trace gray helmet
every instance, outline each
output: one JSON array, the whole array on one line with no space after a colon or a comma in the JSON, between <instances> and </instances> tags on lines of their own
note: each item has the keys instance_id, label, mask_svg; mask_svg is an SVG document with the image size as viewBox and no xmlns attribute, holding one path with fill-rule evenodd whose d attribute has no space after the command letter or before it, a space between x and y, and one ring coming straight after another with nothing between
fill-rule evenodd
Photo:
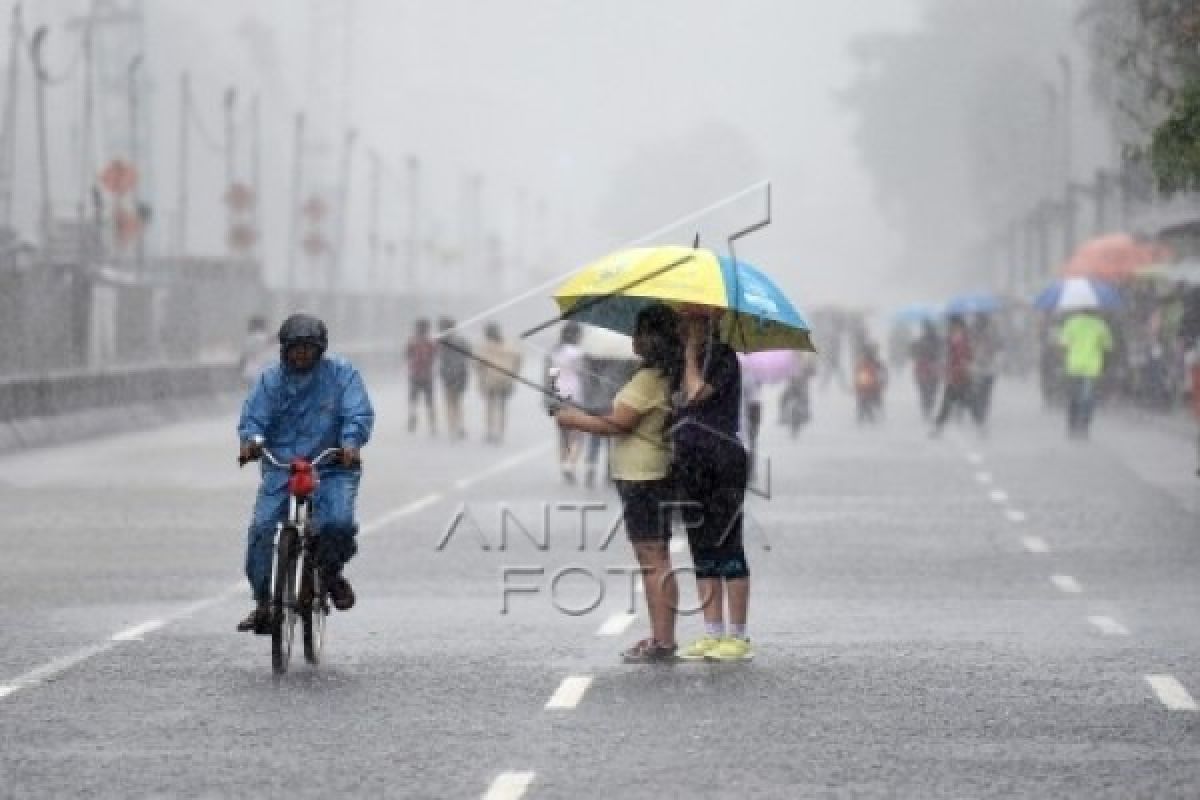
<instances>
[{"instance_id":1,"label":"gray helmet","mask_svg":"<svg viewBox=\"0 0 1200 800\"><path fill-rule=\"evenodd\" d=\"M312 315L304 313L298 313L290 316L283 322L279 330L278 336L280 347L280 358L286 362L286 353L290 347L300 344L313 344L318 350L317 358L322 357L328 346L328 333L327 328L323 321Z\"/></svg>"}]
</instances>

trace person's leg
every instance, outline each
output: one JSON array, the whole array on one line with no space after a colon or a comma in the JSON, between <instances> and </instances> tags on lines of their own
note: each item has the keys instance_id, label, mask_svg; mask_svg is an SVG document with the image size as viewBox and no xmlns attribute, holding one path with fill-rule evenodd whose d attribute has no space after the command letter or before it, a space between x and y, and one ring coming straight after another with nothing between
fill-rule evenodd
<instances>
[{"instance_id":1,"label":"person's leg","mask_svg":"<svg viewBox=\"0 0 1200 800\"><path fill-rule=\"evenodd\" d=\"M1080 380L1079 423L1079 431L1082 436L1087 437L1090 431L1090 427L1094 413L1096 400L1096 380L1091 378L1084 378Z\"/></svg>"},{"instance_id":2,"label":"person's leg","mask_svg":"<svg viewBox=\"0 0 1200 800\"><path fill-rule=\"evenodd\" d=\"M357 552L355 509L361 470L336 469L322 472L314 500L314 518L318 531L316 558L336 607L340 610L347 610L354 605L354 596L349 584L342 575L342 568Z\"/></svg>"},{"instance_id":3,"label":"person's leg","mask_svg":"<svg viewBox=\"0 0 1200 800\"><path fill-rule=\"evenodd\" d=\"M679 599L677 580L672 570L668 544L663 541L641 541L633 544L641 571L652 636L659 644L670 647L675 645L675 622Z\"/></svg>"},{"instance_id":4,"label":"person's leg","mask_svg":"<svg viewBox=\"0 0 1200 800\"><path fill-rule=\"evenodd\" d=\"M289 499L285 482L264 479L260 486L248 530L245 563L245 572L257 610L239 624L238 629L243 631L254 630L258 627L254 614L265 614L268 606L275 535L278 525L286 517Z\"/></svg>"},{"instance_id":5,"label":"person's leg","mask_svg":"<svg viewBox=\"0 0 1200 800\"><path fill-rule=\"evenodd\" d=\"M940 433L948 420L956 404L958 395L957 386L949 383L944 386L943 392L941 406L934 422L934 433Z\"/></svg>"},{"instance_id":6,"label":"person's leg","mask_svg":"<svg viewBox=\"0 0 1200 800\"><path fill-rule=\"evenodd\" d=\"M412 433L416 429L417 409L417 405L420 394L420 387L419 382L410 375L409 380L407 430Z\"/></svg>"}]
</instances>

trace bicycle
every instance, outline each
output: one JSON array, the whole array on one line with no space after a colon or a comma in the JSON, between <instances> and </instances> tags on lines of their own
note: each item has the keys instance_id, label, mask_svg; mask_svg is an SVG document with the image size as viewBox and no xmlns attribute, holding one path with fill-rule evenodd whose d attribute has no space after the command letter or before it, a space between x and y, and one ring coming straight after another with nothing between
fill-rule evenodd
<instances>
[{"instance_id":1,"label":"bicycle","mask_svg":"<svg viewBox=\"0 0 1200 800\"><path fill-rule=\"evenodd\" d=\"M289 511L286 520L277 527L275 555L270 588L270 630L272 646L272 667L275 674L284 674L289 667L297 619L301 622L305 661L314 666L320 663L325 639L326 621L330 610L329 596L316 558L317 532L312 520L312 504L318 481L316 468L341 455L341 448L328 448L311 461L296 457L285 463L256 441L260 448L261 457L274 467L288 470Z\"/></svg>"}]
</instances>

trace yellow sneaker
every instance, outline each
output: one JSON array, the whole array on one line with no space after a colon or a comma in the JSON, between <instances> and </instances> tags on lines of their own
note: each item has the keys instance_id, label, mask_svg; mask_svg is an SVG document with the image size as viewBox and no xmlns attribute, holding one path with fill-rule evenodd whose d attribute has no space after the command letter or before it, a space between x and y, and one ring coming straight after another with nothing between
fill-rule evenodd
<instances>
[{"instance_id":1,"label":"yellow sneaker","mask_svg":"<svg viewBox=\"0 0 1200 800\"><path fill-rule=\"evenodd\" d=\"M694 661L705 660L720 644L722 640L717 637L706 635L693 642L679 653L679 659L687 661Z\"/></svg>"},{"instance_id":2,"label":"yellow sneaker","mask_svg":"<svg viewBox=\"0 0 1200 800\"><path fill-rule=\"evenodd\" d=\"M740 661L750 661L755 657L751 643L748 639L733 637L724 637L718 643L716 647L707 652L705 656L706 660L727 662Z\"/></svg>"}]
</instances>

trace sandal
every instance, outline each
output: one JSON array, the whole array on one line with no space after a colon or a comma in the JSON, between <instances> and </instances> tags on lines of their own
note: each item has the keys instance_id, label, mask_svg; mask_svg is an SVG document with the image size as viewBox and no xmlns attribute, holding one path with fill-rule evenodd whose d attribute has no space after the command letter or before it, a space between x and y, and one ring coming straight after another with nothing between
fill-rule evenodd
<instances>
[{"instance_id":1,"label":"sandal","mask_svg":"<svg viewBox=\"0 0 1200 800\"><path fill-rule=\"evenodd\" d=\"M649 663L668 663L676 660L676 645L664 645L651 638L647 638L639 641L621 653L621 658L624 663L640 664Z\"/></svg>"}]
</instances>

